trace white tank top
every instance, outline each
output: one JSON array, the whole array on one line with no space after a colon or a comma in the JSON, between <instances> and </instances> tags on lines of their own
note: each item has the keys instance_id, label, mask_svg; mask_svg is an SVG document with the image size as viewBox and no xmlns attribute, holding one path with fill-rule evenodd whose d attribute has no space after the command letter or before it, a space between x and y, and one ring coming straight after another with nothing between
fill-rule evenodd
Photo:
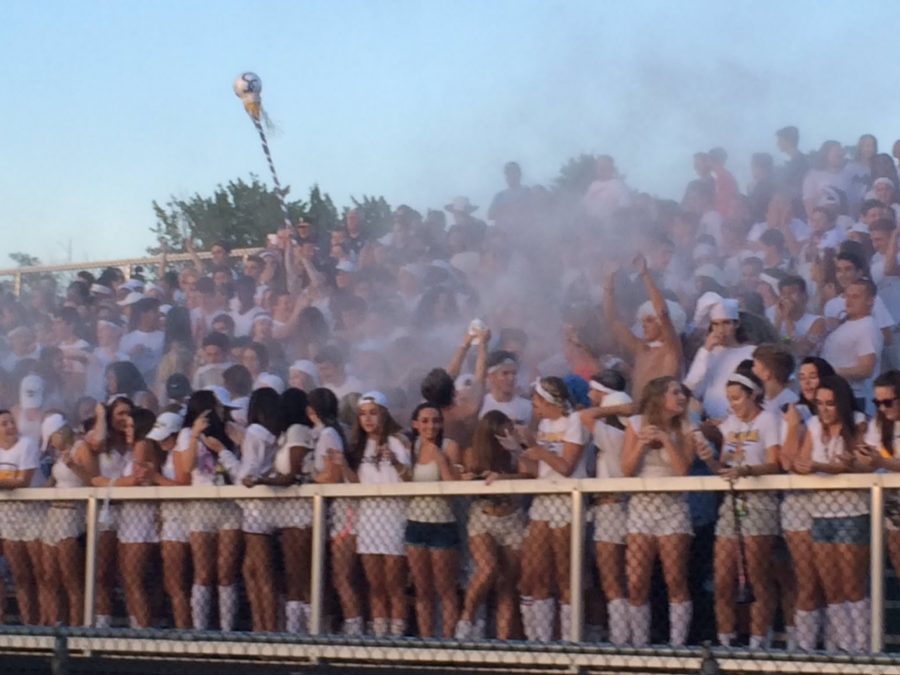
<instances>
[{"instance_id":1,"label":"white tank top","mask_svg":"<svg viewBox=\"0 0 900 675\"><path fill-rule=\"evenodd\" d=\"M672 466L668 451L663 447L658 448L649 448L645 453L636 475L640 477L668 477L676 475ZM641 415L636 415L629 418L627 421L637 435L642 428L643 418ZM674 433L671 435L674 441Z\"/></svg>"},{"instance_id":2,"label":"white tank top","mask_svg":"<svg viewBox=\"0 0 900 675\"><path fill-rule=\"evenodd\" d=\"M115 479L122 477L125 473L126 468L131 462L131 452L130 450L123 454L115 450L101 453L99 459L99 465L100 475L106 478Z\"/></svg>"},{"instance_id":3,"label":"white tank top","mask_svg":"<svg viewBox=\"0 0 900 675\"><path fill-rule=\"evenodd\" d=\"M449 503L444 497L414 497L410 502L407 516L409 520L428 523L451 523L456 521ZM426 464L415 463L412 472L412 482L437 482L441 480L438 462L436 460ZM415 449L417 455L421 446L421 441L417 439ZM444 439L442 451L446 450L448 440Z\"/></svg>"},{"instance_id":4,"label":"white tank top","mask_svg":"<svg viewBox=\"0 0 900 675\"><path fill-rule=\"evenodd\" d=\"M62 488L70 488L83 487L84 485L80 477L67 466L61 457L54 462L51 470L51 474L57 487Z\"/></svg>"}]
</instances>

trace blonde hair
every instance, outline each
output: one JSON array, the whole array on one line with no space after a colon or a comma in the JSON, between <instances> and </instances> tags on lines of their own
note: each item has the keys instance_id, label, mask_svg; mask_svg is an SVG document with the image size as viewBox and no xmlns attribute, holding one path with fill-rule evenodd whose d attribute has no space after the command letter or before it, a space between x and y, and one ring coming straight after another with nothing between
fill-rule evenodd
<instances>
[{"instance_id":1,"label":"blonde hair","mask_svg":"<svg viewBox=\"0 0 900 675\"><path fill-rule=\"evenodd\" d=\"M675 383L681 388L679 380L671 376L656 377L648 383L643 390L639 407L640 414L644 417L647 423L661 428L675 431L681 433L685 431L687 411L670 419L663 411L666 395L669 389L670 384Z\"/></svg>"}]
</instances>

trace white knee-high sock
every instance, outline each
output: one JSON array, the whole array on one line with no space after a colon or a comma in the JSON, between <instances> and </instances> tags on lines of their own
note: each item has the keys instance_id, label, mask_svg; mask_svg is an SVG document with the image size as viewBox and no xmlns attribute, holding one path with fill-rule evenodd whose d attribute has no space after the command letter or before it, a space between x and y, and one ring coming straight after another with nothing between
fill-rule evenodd
<instances>
[{"instance_id":1,"label":"white knee-high sock","mask_svg":"<svg viewBox=\"0 0 900 675\"><path fill-rule=\"evenodd\" d=\"M532 641L536 639L534 625L534 599L530 596L520 596L520 611L526 639Z\"/></svg>"},{"instance_id":2,"label":"white knee-high sock","mask_svg":"<svg viewBox=\"0 0 900 675\"><path fill-rule=\"evenodd\" d=\"M851 650L855 653L868 653L871 647L871 636L870 632L871 616L871 606L868 598L860 601L845 603L846 611L849 618L849 622L852 627L852 634L853 641L851 645Z\"/></svg>"},{"instance_id":3,"label":"white knee-high sock","mask_svg":"<svg viewBox=\"0 0 900 675\"><path fill-rule=\"evenodd\" d=\"M628 607L630 628L632 644L635 646L645 646L649 644L650 638L651 610L649 604L636 606L629 603Z\"/></svg>"},{"instance_id":4,"label":"white knee-high sock","mask_svg":"<svg viewBox=\"0 0 900 675\"><path fill-rule=\"evenodd\" d=\"M301 632L304 634L309 634L311 622L311 607L310 603L300 601L300 604L302 616L301 623Z\"/></svg>"},{"instance_id":5,"label":"white knee-high sock","mask_svg":"<svg viewBox=\"0 0 900 675\"><path fill-rule=\"evenodd\" d=\"M848 650L851 642L848 633L852 633L852 629L848 622L846 607L844 603L836 603L834 604L828 604L826 608L826 613L828 624L827 630L826 647L830 646L830 650Z\"/></svg>"},{"instance_id":6,"label":"white knee-high sock","mask_svg":"<svg viewBox=\"0 0 900 675\"><path fill-rule=\"evenodd\" d=\"M112 619L111 615L98 614L95 618L95 627L101 629L106 629L111 627Z\"/></svg>"},{"instance_id":7,"label":"white knee-high sock","mask_svg":"<svg viewBox=\"0 0 900 675\"><path fill-rule=\"evenodd\" d=\"M209 618L211 606L212 590L210 586L193 585L191 592L191 609L193 626L195 630L208 630L209 624Z\"/></svg>"},{"instance_id":8,"label":"white knee-high sock","mask_svg":"<svg viewBox=\"0 0 900 675\"><path fill-rule=\"evenodd\" d=\"M363 621L362 617L355 617L344 620L343 625L343 635L357 637L363 635Z\"/></svg>"},{"instance_id":9,"label":"white knee-high sock","mask_svg":"<svg viewBox=\"0 0 900 675\"><path fill-rule=\"evenodd\" d=\"M820 627L821 614L819 609L810 611L796 610L794 618L794 624L796 635L796 644L798 649L809 652L815 650L817 645Z\"/></svg>"},{"instance_id":10,"label":"white knee-high sock","mask_svg":"<svg viewBox=\"0 0 900 675\"><path fill-rule=\"evenodd\" d=\"M285 616L286 632L296 635L306 634L303 628L303 616L302 603L299 601L287 601L285 607Z\"/></svg>"},{"instance_id":11,"label":"white knee-high sock","mask_svg":"<svg viewBox=\"0 0 900 675\"><path fill-rule=\"evenodd\" d=\"M570 604L560 603L559 607L560 619L560 641L572 641L572 610Z\"/></svg>"},{"instance_id":12,"label":"white knee-high sock","mask_svg":"<svg viewBox=\"0 0 900 675\"><path fill-rule=\"evenodd\" d=\"M390 624L390 620L388 618L380 617L372 618L372 634L376 637L383 637L387 636Z\"/></svg>"},{"instance_id":13,"label":"white knee-high sock","mask_svg":"<svg viewBox=\"0 0 900 675\"><path fill-rule=\"evenodd\" d=\"M718 633L717 638L720 645L726 647L731 647L732 643L735 638L734 633Z\"/></svg>"},{"instance_id":14,"label":"white knee-high sock","mask_svg":"<svg viewBox=\"0 0 900 675\"><path fill-rule=\"evenodd\" d=\"M533 600L533 622L536 641L550 642L553 638L553 629L555 616L556 604L553 598Z\"/></svg>"},{"instance_id":15,"label":"white knee-high sock","mask_svg":"<svg viewBox=\"0 0 900 675\"><path fill-rule=\"evenodd\" d=\"M669 603L670 629L670 642L672 646L683 646L686 644L692 616L692 601L677 603Z\"/></svg>"},{"instance_id":16,"label":"white knee-high sock","mask_svg":"<svg viewBox=\"0 0 900 675\"><path fill-rule=\"evenodd\" d=\"M392 619L390 623L390 633L392 637L403 637L406 632L406 621L403 619Z\"/></svg>"},{"instance_id":17,"label":"white knee-high sock","mask_svg":"<svg viewBox=\"0 0 900 675\"><path fill-rule=\"evenodd\" d=\"M617 646L621 646L627 644L630 639L630 627L628 605L628 601L623 598L608 601L607 606L609 629L609 638L611 643Z\"/></svg>"},{"instance_id":18,"label":"white knee-high sock","mask_svg":"<svg viewBox=\"0 0 900 675\"><path fill-rule=\"evenodd\" d=\"M229 585L227 586L219 586L218 591L219 609L220 627L223 632L229 632L233 631L238 608L238 595L236 585Z\"/></svg>"}]
</instances>

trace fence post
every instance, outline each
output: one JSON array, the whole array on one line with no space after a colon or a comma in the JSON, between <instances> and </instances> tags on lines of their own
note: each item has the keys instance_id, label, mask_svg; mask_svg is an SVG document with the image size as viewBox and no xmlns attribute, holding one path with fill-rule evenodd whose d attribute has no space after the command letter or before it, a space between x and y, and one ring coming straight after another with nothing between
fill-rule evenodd
<instances>
[{"instance_id":1,"label":"fence post","mask_svg":"<svg viewBox=\"0 0 900 675\"><path fill-rule=\"evenodd\" d=\"M87 499L86 520L86 534L84 600L84 625L90 627L95 624L95 597L96 575L97 541L97 525L98 517L97 498L92 495Z\"/></svg>"},{"instance_id":2,"label":"fence post","mask_svg":"<svg viewBox=\"0 0 900 675\"><path fill-rule=\"evenodd\" d=\"M880 483L872 485L870 515L871 520L870 535L870 578L871 588L870 593L871 615L871 652L876 653L882 652L884 645L884 594L885 590L884 577L884 489Z\"/></svg>"},{"instance_id":3,"label":"fence post","mask_svg":"<svg viewBox=\"0 0 900 675\"><path fill-rule=\"evenodd\" d=\"M570 606L571 614L571 632L569 636L561 636L563 640L568 639L575 643L581 642L582 637L584 617L583 608L583 587L584 531L583 496L579 488L573 488L571 495L571 548L570 571L571 602Z\"/></svg>"},{"instance_id":4,"label":"fence post","mask_svg":"<svg viewBox=\"0 0 900 675\"><path fill-rule=\"evenodd\" d=\"M22 282L22 276L21 272L17 272L14 276L14 293L17 298L21 298Z\"/></svg>"},{"instance_id":5,"label":"fence post","mask_svg":"<svg viewBox=\"0 0 900 675\"><path fill-rule=\"evenodd\" d=\"M313 636L321 635L323 631L323 609L325 560L327 535L326 502L324 497L320 494L316 494L313 499L312 547L311 558L311 586L310 609L309 634Z\"/></svg>"}]
</instances>

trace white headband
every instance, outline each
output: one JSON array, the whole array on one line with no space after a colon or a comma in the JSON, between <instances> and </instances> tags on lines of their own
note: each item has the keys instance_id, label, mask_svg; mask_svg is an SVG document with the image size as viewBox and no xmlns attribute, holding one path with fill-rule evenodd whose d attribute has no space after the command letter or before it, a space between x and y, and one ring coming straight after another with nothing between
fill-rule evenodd
<instances>
[{"instance_id":1,"label":"white headband","mask_svg":"<svg viewBox=\"0 0 900 675\"><path fill-rule=\"evenodd\" d=\"M567 401L555 396L545 388L543 386L540 381L540 378L537 378L532 385L534 392L544 400L551 404L562 408L568 412L569 406Z\"/></svg>"},{"instance_id":2,"label":"white headband","mask_svg":"<svg viewBox=\"0 0 900 675\"><path fill-rule=\"evenodd\" d=\"M595 380L590 380L589 385L590 388L603 393L610 394L616 392L616 390L610 388Z\"/></svg>"},{"instance_id":3,"label":"white headband","mask_svg":"<svg viewBox=\"0 0 900 675\"><path fill-rule=\"evenodd\" d=\"M508 357L487 369L487 374L491 374L504 367L509 365L516 366L519 364L513 359Z\"/></svg>"},{"instance_id":4,"label":"white headband","mask_svg":"<svg viewBox=\"0 0 900 675\"><path fill-rule=\"evenodd\" d=\"M748 377L739 373L734 373L728 377L727 384L737 384L745 387L757 395L761 393L760 387L752 380Z\"/></svg>"}]
</instances>

